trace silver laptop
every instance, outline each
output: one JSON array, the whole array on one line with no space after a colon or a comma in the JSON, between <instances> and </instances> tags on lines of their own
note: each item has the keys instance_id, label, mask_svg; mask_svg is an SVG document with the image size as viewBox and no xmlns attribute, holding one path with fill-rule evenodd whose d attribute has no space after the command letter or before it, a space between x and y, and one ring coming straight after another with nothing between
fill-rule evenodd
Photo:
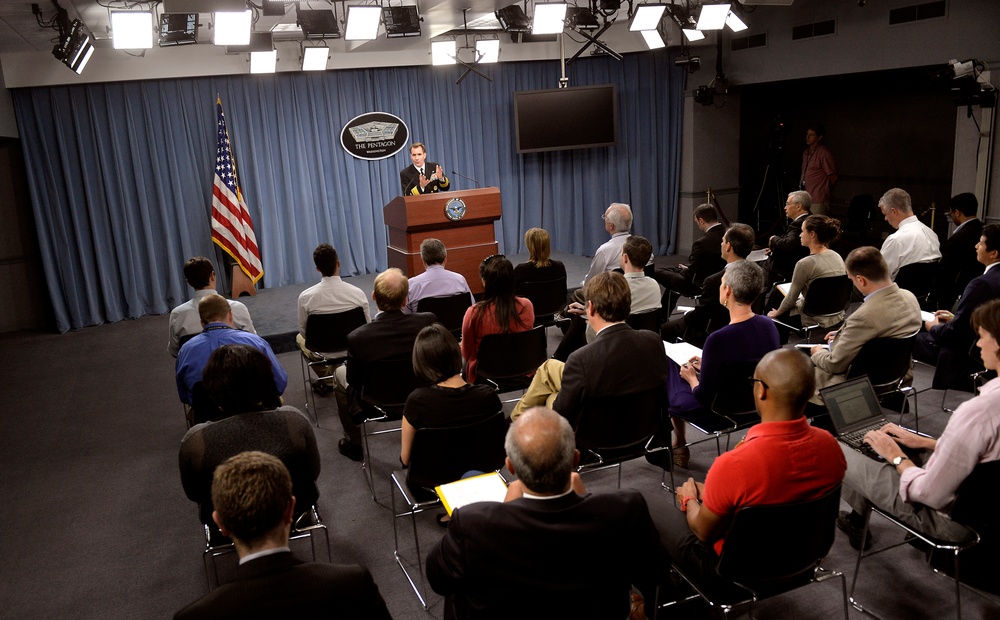
<instances>
[{"instance_id":1,"label":"silver laptop","mask_svg":"<svg viewBox=\"0 0 1000 620\"><path fill-rule=\"evenodd\" d=\"M863 439L867 432L874 429L879 429L889 422L885 418L877 396L867 376L862 376L820 390L836 432L837 439L854 449L876 460L884 460Z\"/></svg>"}]
</instances>

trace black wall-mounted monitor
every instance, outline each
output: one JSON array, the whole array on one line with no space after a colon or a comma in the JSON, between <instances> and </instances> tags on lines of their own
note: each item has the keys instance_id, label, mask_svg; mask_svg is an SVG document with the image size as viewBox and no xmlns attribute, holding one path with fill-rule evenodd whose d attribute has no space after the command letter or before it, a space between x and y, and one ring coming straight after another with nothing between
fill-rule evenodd
<instances>
[{"instance_id":1,"label":"black wall-mounted monitor","mask_svg":"<svg viewBox=\"0 0 1000 620\"><path fill-rule=\"evenodd\" d=\"M525 153L610 146L616 146L618 139L618 106L616 86L612 84L543 90L514 92L514 101L516 147L518 153Z\"/></svg>"}]
</instances>

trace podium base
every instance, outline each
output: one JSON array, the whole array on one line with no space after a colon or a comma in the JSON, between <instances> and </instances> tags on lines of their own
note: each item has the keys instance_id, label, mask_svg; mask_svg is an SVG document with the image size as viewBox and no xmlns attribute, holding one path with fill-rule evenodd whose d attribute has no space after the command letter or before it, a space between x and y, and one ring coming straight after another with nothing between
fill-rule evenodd
<instances>
[{"instance_id":1,"label":"podium base","mask_svg":"<svg viewBox=\"0 0 1000 620\"><path fill-rule=\"evenodd\" d=\"M242 270L237 263L232 266L232 290L231 299L238 299L244 293L254 296L256 295L257 289L250 279Z\"/></svg>"}]
</instances>

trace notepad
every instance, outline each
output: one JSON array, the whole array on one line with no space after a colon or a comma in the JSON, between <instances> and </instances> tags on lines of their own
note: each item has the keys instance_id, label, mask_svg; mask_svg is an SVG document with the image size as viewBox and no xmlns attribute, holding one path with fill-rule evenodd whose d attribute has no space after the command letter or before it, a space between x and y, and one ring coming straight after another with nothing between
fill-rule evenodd
<instances>
[{"instance_id":1,"label":"notepad","mask_svg":"<svg viewBox=\"0 0 1000 620\"><path fill-rule=\"evenodd\" d=\"M766 260L768 257L764 249L753 250L747 257L746 260L753 262L760 262Z\"/></svg>"},{"instance_id":2,"label":"notepad","mask_svg":"<svg viewBox=\"0 0 1000 620\"><path fill-rule=\"evenodd\" d=\"M934 321L935 317L934 313L922 310L920 314L921 314L921 320L925 322Z\"/></svg>"},{"instance_id":3,"label":"notepad","mask_svg":"<svg viewBox=\"0 0 1000 620\"><path fill-rule=\"evenodd\" d=\"M783 296L787 297L791 286L791 282L781 283L776 285L776 288L781 292ZM799 301L805 300L801 294L799 296Z\"/></svg>"},{"instance_id":4,"label":"notepad","mask_svg":"<svg viewBox=\"0 0 1000 620\"><path fill-rule=\"evenodd\" d=\"M693 357L701 357L702 353L701 349L685 342L672 343L668 342L664 342L664 347L667 357L672 360L680 366L684 365Z\"/></svg>"},{"instance_id":5,"label":"notepad","mask_svg":"<svg viewBox=\"0 0 1000 620\"><path fill-rule=\"evenodd\" d=\"M456 509L469 504L486 501L491 502L503 502L507 492L507 485L503 478L496 472L491 472L435 487L435 491L441 500L449 516Z\"/></svg>"}]
</instances>

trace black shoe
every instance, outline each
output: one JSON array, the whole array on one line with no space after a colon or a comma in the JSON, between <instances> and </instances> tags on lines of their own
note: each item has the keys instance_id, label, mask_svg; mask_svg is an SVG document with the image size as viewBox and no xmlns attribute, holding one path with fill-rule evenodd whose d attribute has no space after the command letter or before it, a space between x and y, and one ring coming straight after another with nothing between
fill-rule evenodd
<instances>
[{"instance_id":1,"label":"black shoe","mask_svg":"<svg viewBox=\"0 0 1000 620\"><path fill-rule=\"evenodd\" d=\"M363 461L363 452L361 446L353 444L346 438L342 438L338 443L338 449L341 454L354 461L359 462Z\"/></svg>"},{"instance_id":2,"label":"black shoe","mask_svg":"<svg viewBox=\"0 0 1000 620\"><path fill-rule=\"evenodd\" d=\"M864 528L855 526L851 521L849 512L842 511L836 522L837 527L848 536L850 545L856 550L860 550L862 546L862 536L864 532ZM864 538L863 550L868 551L872 545L872 538L870 530Z\"/></svg>"},{"instance_id":3,"label":"black shoe","mask_svg":"<svg viewBox=\"0 0 1000 620\"><path fill-rule=\"evenodd\" d=\"M313 392L321 396L325 396L333 391L333 387L329 384L324 381L313 381L311 385Z\"/></svg>"}]
</instances>

